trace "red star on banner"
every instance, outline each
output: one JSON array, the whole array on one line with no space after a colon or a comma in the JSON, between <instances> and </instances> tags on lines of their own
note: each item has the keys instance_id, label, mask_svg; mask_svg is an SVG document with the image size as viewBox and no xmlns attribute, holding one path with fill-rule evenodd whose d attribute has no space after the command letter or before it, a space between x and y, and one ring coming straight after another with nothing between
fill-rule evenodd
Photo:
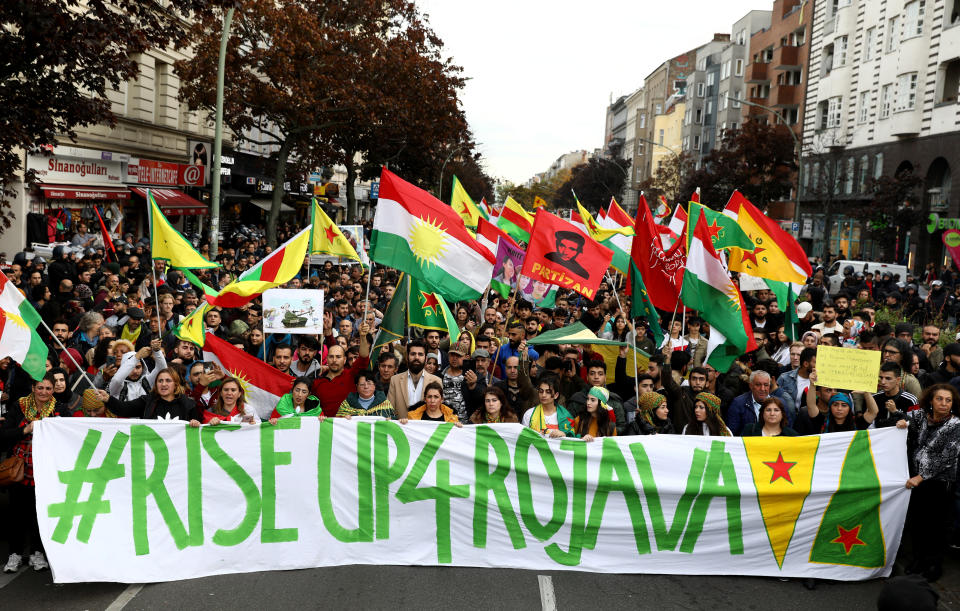
<instances>
[{"instance_id":1,"label":"red star on banner","mask_svg":"<svg viewBox=\"0 0 960 611\"><path fill-rule=\"evenodd\" d=\"M782 452L778 452L778 457L776 461L765 461L764 464L772 469L772 473L770 483L774 483L776 480L781 478L792 484L793 484L789 471L798 463L783 461Z\"/></svg>"},{"instance_id":2,"label":"red star on banner","mask_svg":"<svg viewBox=\"0 0 960 611\"><path fill-rule=\"evenodd\" d=\"M854 546L859 545L867 546L865 542L859 539L859 532L862 526L859 524L848 531L838 524L837 528L839 536L831 541L831 543L839 543L843 545L845 549L845 554L849 554Z\"/></svg>"},{"instance_id":3,"label":"red star on banner","mask_svg":"<svg viewBox=\"0 0 960 611\"><path fill-rule=\"evenodd\" d=\"M336 240L337 234L334 230L333 225L329 225L324 229L325 231L326 237L329 242L332 243Z\"/></svg>"},{"instance_id":4,"label":"red star on banner","mask_svg":"<svg viewBox=\"0 0 960 611\"><path fill-rule=\"evenodd\" d=\"M753 252L743 252L741 262L745 262L750 261L756 266L758 266L756 256L767 249L761 247L757 247Z\"/></svg>"},{"instance_id":5,"label":"red star on banner","mask_svg":"<svg viewBox=\"0 0 960 611\"><path fill-rule=\"evenodd\" d=\"M435 315L439 316L440 304L435 294L421 291L421 295L424 301L421 308L427 310L432 310Z\"/></svg>"},{"instance_id":6,"label":"red star on banner","mask_svg":"<svg viewBox=\"0 0 960 611\"><path fill-rule=\"evenodd\" d=\"M717 239L719 239L719 235L723 228L718 226L715 219L711 224L707 226L708 231L712 242L716 242Z\"/></svg>"}]
</instances>

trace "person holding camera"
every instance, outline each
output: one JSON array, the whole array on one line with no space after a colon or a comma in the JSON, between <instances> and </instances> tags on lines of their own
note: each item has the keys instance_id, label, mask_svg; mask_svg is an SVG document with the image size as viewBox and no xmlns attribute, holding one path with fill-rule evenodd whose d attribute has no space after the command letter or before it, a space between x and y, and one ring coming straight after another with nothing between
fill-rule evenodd
<instances>
[{"instance_id":1,"label":"person holding camera","mask_svg":"<svg viewBox=\"0 0 960 611\"><path fill-rule=\"evenodd\" d=\"M127 352L121 357L119 367L109 382L108 389L110 395L122 401L130 401L148 394L152 388L158 372L166 368L167 364L159 338L152 339L149 346L141 348L136 352ZM153 354L154 366L152 370L145 373L147 366L143 361Z\"/></svg>"}]
</instances>

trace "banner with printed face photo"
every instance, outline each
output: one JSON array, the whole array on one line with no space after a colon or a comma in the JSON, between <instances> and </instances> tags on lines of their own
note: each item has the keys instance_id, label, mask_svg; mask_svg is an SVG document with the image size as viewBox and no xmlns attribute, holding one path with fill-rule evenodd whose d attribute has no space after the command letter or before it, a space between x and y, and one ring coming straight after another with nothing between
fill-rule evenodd
<instances>
[{"instance_id":1,"label":"banner with printed face photo","mask_svg":"<svg viewBox=\"0 0 960 611\"><path fill-rule=\"evenodd\" d=\"M263 293L263 333L322 334L323 330L324 291L317 289L284 289L277 288L268 290Z\"/></svg>"},{"instance_id":2,"label":"banner with printed face photo","mask_svg":"<svg viewBox=\"0 0 960 611\"><path fill-rule=\"evenodd\" d=\"M507 298L512 290L516 289L520 270L522 266L524 251L515 245L503 239L499 239L497 243L497 260L493 270L493 277L491 281L491 287L503 297Z\"/></svg>"},{"instance_id":3,"label":"banner with printed face photo","mask_svg":"<svg viewBox=\"0 0 960 611\"><path fill-rule=\"evenodd\" d=\"M600 244L572 224L540 208L536 213L523 267L522 274L534 280L576 291L588 299L594 299L598 288L612 261L613 252Z\"/></svg>"},{"instance_id":4,"label":"banner with printed face photo","mask_svg":"<svg viewBox=\"0 0 960 611\"><path fill-rule=\"evenodd\" d=\"M873 579L890 575L897 553L909 499L905 429L889 428L803 437L720 437L664 435L598 438L594 441L548 439L518 424L464 426L412 420L406 424L382 419L286 417L276 424L189 427L183 422L87 418L46 418L35 423L33 451L39 531L56 583L173 581L214 575L344 565L420 565L691 575L743 575L812 578L842 581Z\"/></svg>"},{"instance_id":5,"label":"banner with printed face photo","mask_svg":"<svg viewBox=\"0 0 960 611\"><path fill-rule=\"evenodd\" d=\"M534 280L521 274L518 280L518 285L519 295L538 308L554 308L558 289L556 285L549 284L538 279Z\"/></svg>"}]
</instances>

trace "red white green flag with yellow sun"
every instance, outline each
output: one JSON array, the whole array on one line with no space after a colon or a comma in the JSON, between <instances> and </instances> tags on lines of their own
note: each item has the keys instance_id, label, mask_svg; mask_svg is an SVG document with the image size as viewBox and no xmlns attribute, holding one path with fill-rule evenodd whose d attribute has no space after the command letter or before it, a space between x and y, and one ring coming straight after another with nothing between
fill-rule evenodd
<instances>
[{"instance_id":1,"label":"red white green flag with yellow sun","mask_svg":"<svg viewBox=\"0 0 960 611\"><path fill-rule=\"evenodd\" d=\"M408 273L423 283L427 288L453 301L478 298L490 282L495 259L467 230L462 219L453 209L423 190L403 180L388 170L382 169L378 204L371 237L370 258L374 261Z\"/></svg>"}]
</instances>

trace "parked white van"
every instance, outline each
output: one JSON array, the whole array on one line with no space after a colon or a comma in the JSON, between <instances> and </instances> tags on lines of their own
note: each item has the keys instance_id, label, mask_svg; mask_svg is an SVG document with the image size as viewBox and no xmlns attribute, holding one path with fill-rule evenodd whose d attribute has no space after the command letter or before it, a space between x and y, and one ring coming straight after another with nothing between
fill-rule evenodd
<instances>
[{"instance_id":1,"label":"parked white van","mask_svg":"<svg viewBox=\"0 0 960 611\"><path fill-rule=\"evenodd\" d=\"M885 273L889 273L893 277L899 275L899 282L905 282L908 272L906 266L896 264L866 261L838 260L830 266L826 274L829 284L829 294L832 296L839 293L844 277L843 271L848 266L852 266L854 274L872 272L876 278Z\"/></svg>"}]
</instances>

